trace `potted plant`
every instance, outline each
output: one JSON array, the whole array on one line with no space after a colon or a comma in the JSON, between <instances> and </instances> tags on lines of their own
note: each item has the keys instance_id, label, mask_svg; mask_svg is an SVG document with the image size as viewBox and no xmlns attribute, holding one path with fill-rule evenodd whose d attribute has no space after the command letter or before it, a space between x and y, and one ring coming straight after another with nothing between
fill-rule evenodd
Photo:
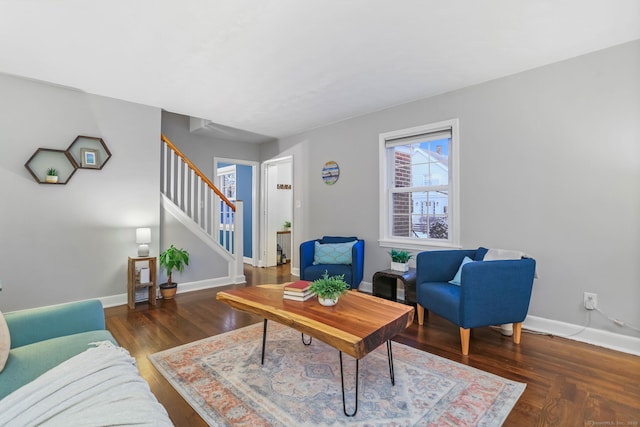
<instances>
[{"instance_id":1,"label":"potted plant","mask_svg":"<svg viewBox=\"0 0 640 427\"><path fill-rule=\"evenodd\" d=\"M45 180L45 182L50 183L57 183L58 181L58 171L54 168L49 168L46 173Z\"/></svg>"},{"instance_id":2,"label":"potted plant","mask_svg":"<svg viewBox=\"0 0 640 427\"><path fill-rule=\"evenodd\" d=\"M283 225L284 230L286 231L290 229L292 224L291 221L285 221Z\"/></svg>"},{"instance_id":3,"label":"potted plant","mask_svg":"<svg viewBox=\"0 0 640 427\"><path fill-rule=\"evenodd\" d=\"M185 266L189 265L189 254L187 250L176 248L172 243L170 247L160 254L159 260L161 268L165 269L167 276L167 282L159 285L160 287L161 293L164 299L172 299L176 292L178 284L172 281L172 274L174 270L179 272L183 271Z\"/></svg>"},{"instance_id":4,"label":"potted plant","mask_svg":"<svg viewBox=\"0 0 640 427\"><path fill-rule=\"evenodd\" d=\"M407 251L399 250L392 249L389 253L391 257L392 262L391 263L391 268L392 270L405 272L409 270L408 264L409 260L414 256Z\"/></svg>"},{"instance_id":5,"label":"potted plant","mask_svg":"<svg viewBox=\"0 0 640 427\"><path fill-rule=\"evenodd\" d=\"M318 300L321 305L328 306L332 306L336 304L339 296L345 292L350 288L349 284L344 281L344 275L338 275L329 277L327 271L325 271L324 275L320 278L312 282L310 286L310 291L318 296Z\"/></svg>"}]
</instances>

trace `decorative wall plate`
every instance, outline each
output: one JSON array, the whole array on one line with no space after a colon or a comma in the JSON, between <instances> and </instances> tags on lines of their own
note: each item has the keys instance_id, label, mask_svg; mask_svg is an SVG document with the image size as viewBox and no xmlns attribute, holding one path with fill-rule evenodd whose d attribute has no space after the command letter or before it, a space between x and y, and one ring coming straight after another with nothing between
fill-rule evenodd
<instances>
[{"instance_id":1,"label":"decorative wall plate","mask_svg":"<svg viewBox=\"0 0 640 427\"><path fill-rule=\"evenodd\" d=\"M332 185L339 180L340 170L338 164L334 161L329 161L325 163L325 164L322 170L322 178L325 184Z\"/></svg>"}]
</instances>

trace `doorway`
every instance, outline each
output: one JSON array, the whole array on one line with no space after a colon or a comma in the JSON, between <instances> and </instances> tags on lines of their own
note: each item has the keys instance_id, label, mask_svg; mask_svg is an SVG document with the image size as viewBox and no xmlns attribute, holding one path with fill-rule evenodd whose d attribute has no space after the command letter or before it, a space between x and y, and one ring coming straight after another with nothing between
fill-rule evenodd
<instances>
[{"instance_id":1,"label":"doorway","mask_svg":"<svg viewBox=\"0 0 640 427\"><path fill-rule=\"evenodd\" d=\"M277 266L282 256L289 261L297 258L292 244L295 225L293 221L293 160L292 156L267 161L262 164L262 175L263 215L261 219L262 230L261 265L265 267ZM285 234L285 222L292 223L288 235L288 240L278 240Z\"/></svg>"},{"instance_id":2,"label":"doorway","mask_svg":"<svg viewBox=\"0 0 640 427\"><path fill-rule=\"evenodd\" d=\"M214 170L215 184L232 203L241 199L244 203L243 228L244 232L243 239L243 262L254 266L258 266L259 258L257 248L259 248L259 236L257 232L259 219L257 206L258 172L259 163L256 162L214 157Z\"/></svg>"}]
</instances>

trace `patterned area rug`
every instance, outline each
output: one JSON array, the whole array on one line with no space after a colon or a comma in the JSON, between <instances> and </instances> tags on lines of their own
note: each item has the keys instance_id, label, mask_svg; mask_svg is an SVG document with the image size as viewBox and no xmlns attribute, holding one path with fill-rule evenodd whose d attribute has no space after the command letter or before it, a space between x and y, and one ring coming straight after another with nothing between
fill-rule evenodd
<instances>
[{"instance_id":1,"label":"patterned area rug","mask_svg":"<svg viewBox=\"0 0 640 427\"><path fill-rule=\"evenodd\" d=\"M360 360L358 412L354 418L348 418L343 414L338 351L314 338L310 346L302 345L300 332L269 321L264 365L260 364L262 337L262 323L257 324L148 356L153 364L209 425L286 426L354 425L361 426L498 426L502 424L524 390L525 384L515 382L397 343L392 343L396 386L391 385L386 346L384 345ZM353 410L355 384L355 359L343 354L347 408L348 412Z\"/></svg>"}]
</instances>

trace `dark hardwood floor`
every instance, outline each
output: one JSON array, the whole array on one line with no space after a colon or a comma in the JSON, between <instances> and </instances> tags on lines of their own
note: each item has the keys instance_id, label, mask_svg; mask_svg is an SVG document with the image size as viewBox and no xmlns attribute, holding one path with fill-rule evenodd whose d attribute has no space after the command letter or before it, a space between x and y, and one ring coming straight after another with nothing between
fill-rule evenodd
<instances>
[{"instance_id":1,"label":"dark hardwood floor","mask_svg":"<svg viewBox=\"0 0 640 427\"><path fill-rule=\"evenodd\" d=\"M458 328L432 313L421 327L415 323L394 339L398 342L513 380L528 384L526 389L506 421L504 426L640 426L640 357L614 351L561 338L523 332L521 345L516 345L493 328L479 328L472 331L470 353L467 357L461 355ZM105 309L107 327L119 342L136 358L140 372L177 426L206 426L199 416L155 369L146 357L156 352L262 321L256 316L232 310L215 299L217 291L245 285L235 285L227 287L179 294L172 300L159 300L156 308L150 307L145 303L137 304L135 310L131 310L125 305ZM298 279L289 275L289 265L270 268L246 268L247 284L281 283Z\"/></svg>"}]
</instances>

